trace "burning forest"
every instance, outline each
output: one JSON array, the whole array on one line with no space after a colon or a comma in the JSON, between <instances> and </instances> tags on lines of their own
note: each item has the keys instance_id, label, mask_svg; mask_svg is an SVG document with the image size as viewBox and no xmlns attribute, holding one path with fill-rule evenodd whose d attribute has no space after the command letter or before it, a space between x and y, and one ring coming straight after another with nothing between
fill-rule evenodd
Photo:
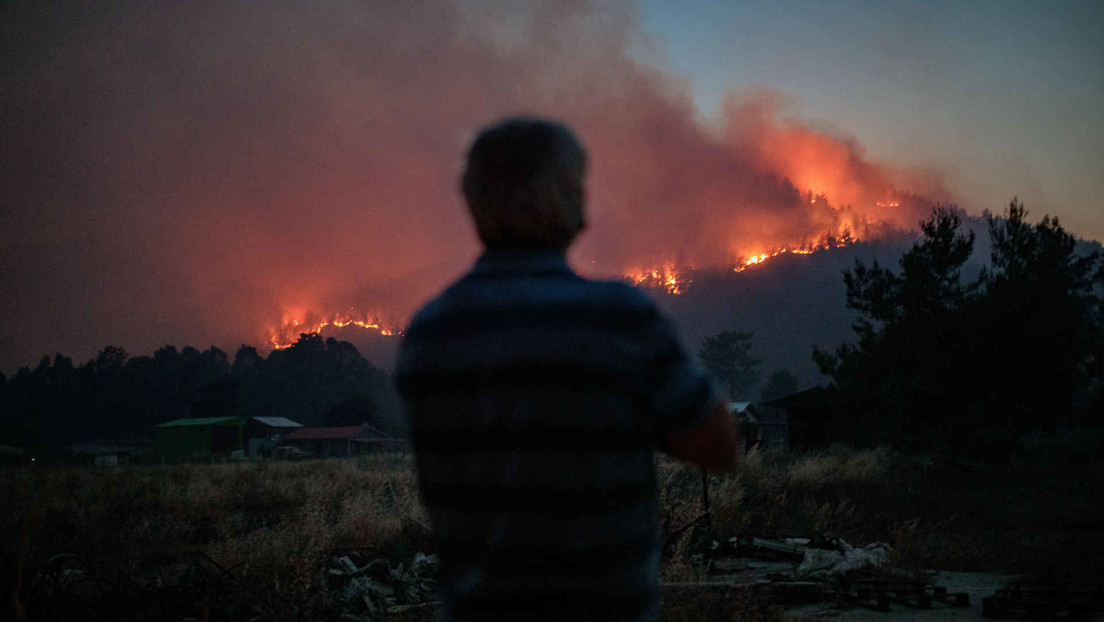
<instances>
[{"instance_id":1,"label":"burning forest","mask_svg":"<svg viewBox=\"0 0 1104 622\"><path fill-rule=\"evenodd\" d=\"M631 5L536 3L519 10L413 3L365 5L335 1L297 9L293 28L284 16L290 3L267 8L199 4L89 9L62 20L46 8L22 7L4 47L12 51L5 92L4 184L21 206L1 216L12 242L0 257L5 281L3 365L25 364L46 350L90 354L109 342L144 352L167 342L287 345L299 334L353 325L383 335L400 333L412 309L465 267L478 251L457 190L458 167L471 130L503 114L522 112L558 116L577 129L590 152L588 228L572 258L581 272L684 292L695 269L742 270L780 254L802 254L911 229L947 192L938 175L872 160L853 139L803 123L795 106L765 89L732 92L718 126L697 120L685 86L636 52L644 38ZM70 227L48 226L62 218Z\"/></svg>"},{"instance_id":2,"label":"burning forest","mask_svg":"<svg viewBox=\"0 0 1104 622\"><path fill-rule=\"evenodd\" d=\"M1104 4L398 0L107 3L7 2L0 10L0 619L431 620L444 597L474 615L557 593L566 607L540 618L588 618L587 605L622 620L848 619L851 606L898 612L1083 620L1104 610ZM464 273L481 251L459 177L477 129L513 115L555 119L575 132L561 206L577 274L646 289L652 301L555 270L485 274L472 305L424 304ZM518 195L512 163L552 147L495 150L507 166L477 183Z\"/></svg>"}]
</instances>

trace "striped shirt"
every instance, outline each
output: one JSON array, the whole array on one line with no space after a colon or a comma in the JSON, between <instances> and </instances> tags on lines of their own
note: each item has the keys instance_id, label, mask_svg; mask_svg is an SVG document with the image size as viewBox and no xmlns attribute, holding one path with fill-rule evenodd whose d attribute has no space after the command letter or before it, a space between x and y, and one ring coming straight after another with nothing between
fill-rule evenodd
<instances>
[{"instance_id":1,"label":"striped shirt","mask_svg":"<svg viewBox=\"0 0 1104 622\"><path fill-rule=\"evenodd\" d=\"M667 433L703 419L717 398L712 384L683 352L672 326L645 295L623 283L586 280L571 271L560 253L488 251L471 271L416 314L404 337L397 362L397 381L410 417L421 493L434 529L441 560L442 620L657 620L659 535L654 453Z\"/></svg>"}]
</instances>

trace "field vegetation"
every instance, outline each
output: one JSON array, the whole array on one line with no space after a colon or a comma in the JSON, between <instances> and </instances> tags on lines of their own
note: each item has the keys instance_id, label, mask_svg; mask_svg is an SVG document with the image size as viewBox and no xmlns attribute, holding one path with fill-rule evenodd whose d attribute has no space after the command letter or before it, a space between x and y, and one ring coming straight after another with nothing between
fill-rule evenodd
<instances>
[{"instance_id":1,"label":"field vegetation","mask_svg":"<svg viewBox=\"0 0 1104 622\"><path fill-rule=\"evenodd\" d=\"M147 586L170 586L185 569L189 557L201 553L238 578L252 592L279 604L291 619L335 619L338 606L324 587L324 564L343 551L364 551L399 562L432 547L409 455L395 454L353 459L98 468L83 466L18 465L0 468L0 531L0 572L6 603L17 615L32 597L36 573L53 555L74 554L108 582L128 581ZM977 464L937 465L922 457L898 455L885 449L851 450L840 448L805 454L767 455L752 451L742 456L736 473L710 476L711 525L681 530L702 513L702 478L698 470L661 458L659 468L664 533L668 536L663 572L667 581L687 581L705 576L696 554L708 550L711 540L741 535L838 537L858 546L880 540L894 546L895 562L901 566L1029 572L1061 566L1101 570L1104 506L1099 493L1104 477L1100 435L1033 437L1018 460L999 466ZM704 598L666 603L665 620L720 619L715 613L731 602ZM749 604L760 616L772 614Z\"/></svg>"}]
</instances>

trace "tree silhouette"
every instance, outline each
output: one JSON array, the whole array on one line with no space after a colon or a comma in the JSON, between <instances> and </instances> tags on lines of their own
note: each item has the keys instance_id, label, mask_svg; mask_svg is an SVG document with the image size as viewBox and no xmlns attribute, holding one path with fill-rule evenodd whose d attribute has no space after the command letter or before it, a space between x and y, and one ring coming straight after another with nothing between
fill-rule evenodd
<instances>
[{"instance_id":1,"label":"tree silhouette","mask_svg":"<svg viewBox=\"0 0 1104 622\"><path fill-rule=\"evenodd\" d=\"M973 251L974 233L960 233L961 217L955 208L937 207L929 218L919 224L924 237L901 257L899 273L874 263L870 269L858 260L844 275L848 307L860 314L853 326L859 342L842 345L832 354L815 349L813 357L823 373L830 375L851 419L845 423L854 431L854 439L863 442L895 442L917 448L929 449L940 442L946 443L955 412L968 408L963 402L969 357L965 347L963 306L976 289L961 283L961 268Z\"/></svg>"},{"instance_id":2,"label":"tree silhouette","mask_svg":"<svg viewBox=\"0 0 1104 622\"><path fill-rule=\"evenodd\" d=\"M190 416L195 417L214 417L231 416L240 414L240 384L228 376L226 378L209 383L199 388L191 405Z\"/></svg>"},{"instance_id":3,"label":"tree silhouette","mask_svg":"<svg viewBox=\"0 0 1104 622\"><path fill-rule=\"evenodd\" d=\"M787 370L783 369L779 369L771 374L760 394L760 402L767 402L787 396L797 392L799 387L797 378Z\"/></svg>"},{"instance_id":4,"label":"tree silhouette","mask_svg":"<svg viewBox=\"0 0 1104 622\"><path fill-rule=\"evenodd\" d=\"M352 344L307 334L292 348L272 352L266 360L251 346L242 346L235 355L232 366L226 353L215 347L204 350L166 345L149 356L130 357L122 348L109 346L79 368L66 356L43 357L34 369L23 367L11 378L0 383L0 431L8 444L31 447L59 447L79 441L109 438L152 438L156 425L177 418L235 415L284 416L308 425L320 425L330 411L362 424L364 418L383 431L402 434L401 406L388 376L361 357Z\"/></svg>"},{"instance_id":5,"label":"tree silhouette","mask_svg":"<svg viewBox=\"0 0 1104 622\"><path fill-rule=\"evenodd\" d=\"M359 395L347 399L331 407L326 413L323 420L323 425L333 427L356 426L376 420L378 407L376 401L365 395Z\"/></svg>"},{"instance_id":6,"label":"tree silhouette","mask_svg":"<svg viewBox=\"0 0 1104 622\"><path fill-rule=\"evenodd\" d=\"M987 344L986 382L993 387L990 405L1018 430L1080 424L1074 405L1078 394L1099 391L1104 372L1101 368L1104 345L1101 322L1101 302L1094 285L1103 283L1098 253L1077 254L1077 241L1060 226L1058 219L1046 216L1036 224L1029 223L1024 205L1014 198L1002 217L985 214L992 242L991 265L979 281L986 291L978 312L987 324L981 334L999 336Z\"/></svg>"},{"instance_id":7,"label":"tree silhouette","mask_svg":"<svg viewBox=\"0 0 1104 622\"><path fill-rule=\"evenodd\" d=\"M974 235L959 232L960 218L954 210L939 207L921 227L925 237L902 256L898 273L874 264L870 269L860 262L844 274L848 307L860 313L854 327L859 342L840 346L833 354L816 350L813 357L823 373L831 376L856 441L893 442L925 451L944 449L954 454L1000 459L1014 451L1020 432L1080 423L1076 415L1101 394L1104 343L1099 293L1104 282L1097 253L1077 253L1077 241L1048 216L1032 226L1022 205L1014 199L1003 217L986 216L992 244L991 265L972 283L962 283L961 268L972 252Z\"/></svg>"},{"instance_id":8,"label":"tree silhouette","mask_svg":"<svg viewBox=\"0 0 1104 622\"><path fill-rule=\"evenodd\" d=\"M714 336L704 338L698 355L703 365L715 375L728 391L731 399L746 399L752 387L758 382L759 372L757 368L761 361L750 355L752 332L742 332L724 331Z\"/></svg>"}]
</instances>

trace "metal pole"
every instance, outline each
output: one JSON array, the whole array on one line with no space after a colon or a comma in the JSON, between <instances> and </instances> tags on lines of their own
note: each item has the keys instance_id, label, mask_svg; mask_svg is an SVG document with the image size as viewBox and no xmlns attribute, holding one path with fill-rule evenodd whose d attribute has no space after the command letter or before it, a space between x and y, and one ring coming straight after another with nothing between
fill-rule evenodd
<instances>
[{"instance_id":1,"label":"metal pole","mask_svg":"<svg viewBox=\"0 0 1104 622\"><path fill-rule=\"evenodd\" d=\"M703 511L708 529L711 531L711 520L709 504L709 481L707 472L703 467L702 472L702 483L703 505Z\"/></svg>"}]
</instances>

